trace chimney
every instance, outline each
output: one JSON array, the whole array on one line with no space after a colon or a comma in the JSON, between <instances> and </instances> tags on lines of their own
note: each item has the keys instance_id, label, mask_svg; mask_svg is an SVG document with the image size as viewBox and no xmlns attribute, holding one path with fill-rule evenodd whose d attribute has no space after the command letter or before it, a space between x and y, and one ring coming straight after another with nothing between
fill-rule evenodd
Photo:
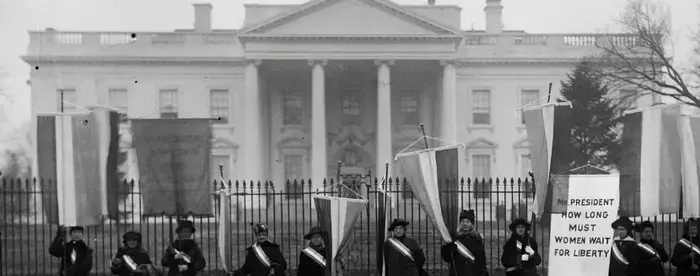
<instances>
[{"instance_id":1,"label":"chimney","mask_svg":"<svg viewBox=\"0 0 700 276\"><path fill-rule=\"evenodd\" d=\"M193 4L195 13L194 31L197 32L203 33L212 31L211 22L211 15L212 5L208 3L201 3L199 4Z\"/></svg>"},{"instance_id":2,"label":"chimney","mask_svg":"<svg viewBox=\"0 0 700 276\"><path fill-rule=\"evenodd\" d=\"M486 21L486 33L501 33L503 30L502 15L502 11L503 7L501 4L501 0L486 0L486 5L484 9L485 13Z\"/></svg>"},{"instance_id":3,"label":"chimney","mask_svg":"<svg viewBox=\"0 0 700 276\"><path fill-rule=\"evenodd\" d=\"M435 5L436 0L428 0L428 5L432 5L431 6Z\"/></svg>"}]
</instances>

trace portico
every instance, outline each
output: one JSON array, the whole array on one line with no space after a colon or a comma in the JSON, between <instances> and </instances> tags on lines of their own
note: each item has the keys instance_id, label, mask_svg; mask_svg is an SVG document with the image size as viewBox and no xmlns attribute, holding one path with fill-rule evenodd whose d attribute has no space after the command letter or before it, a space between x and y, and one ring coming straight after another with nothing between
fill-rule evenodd
<instances>
[{"instance_id":1,"label":"portico","mask_svg":"<svg viewBox=\"0 0 700 276\"><path fill-rule=\"evenodd\" d=\"M310 174L315 184L335 174L336 162L341 161L348 170L372 170L374 175L384 175L384 164L391 161L394 155L421 135L419 125L424 122L427 131L435 136L448 137L455 135L456 121L455 76L453 63L442 60L343 60L310 59L306 60L251 60L246 64L245 115L245 166L245 179L285 180L284 160L286 155L299 155L310 168L301 170L300 174ZM281 175L270 175L268 171L280 171ZM274 169L278 164L282 166L279 170Z\"/></svg>"}]
</instances>

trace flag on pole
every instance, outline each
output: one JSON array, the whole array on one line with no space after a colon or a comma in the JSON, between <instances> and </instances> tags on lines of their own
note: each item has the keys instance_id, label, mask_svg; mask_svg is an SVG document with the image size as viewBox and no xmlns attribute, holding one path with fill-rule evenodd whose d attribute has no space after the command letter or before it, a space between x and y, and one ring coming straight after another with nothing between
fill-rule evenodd
<instances>
[{"instance_id":1,"label":"flag on pole","mask_svg":"<svg viewBox=\"0 0 700 276\"><path fill-rule=\"evenodd\" d=\"M328 264L332 264L332 262L339 253L345 249L350 233L354 230L354 226L362 211L364 206L368 203L367 200L361 199L334 197L314 195L313 199L316 204L318 220L320 226L328 232L328 240L326 246L329 250L326 251L326 259ZM332 275L332 265L326 265L326 275Z\"/></svg>"},{"instance_id":2,"label":"flag on pole","mask_svg":"<svg viewBox=\"0 0 700 276\"><path fill-rule=\"evenodd\" d=\"M118 174L119 158L119 124L120 118L118 112L105 108L97 107L92 110L96 120L99 135L100 181L101 189L106 192L102 192L102 212L107 214L110 219L118 219L118 192L119 178Z\"/></svg>"},{"instance_id":3,"label":"flag on pole","mask_svg":"<svg viewBox=\"0 0 700 276\"><path fill-rule=\"evenodd\" d=\"M219 191L220 203L219 208L218 243L219 255L221 259L221 264L226 272L230 272L232 268L231 239L230 233L231 231L230 227L231 221L229 201L228 187L223 179L221 179L222 183L225 188Z\"/></svg>"},{"instance_id":4,"label":"flag on pole","mask_svg":"<svg viewBox=\"0 0 700 276\"><path fill-rule=\"evenodd\" d=\"M667 146L674 149L668 154L673 154L680 150L681 162L681 176L683 180L682 184L683 198L683 211L682 215L685 217L700 217L700 168L698 167L700 159L700 117L689 115L678 115L678 121L679 137L681 142L676 144L681 147L676 151L675 146L677 145L669 142Z\"/></svg>"},{"instance_id":5,"label":"flag on pole","mask_svg":"<svg viewBox=\"0 0 700 276\"><path fill-rule=\"evenodd\" d=\"M37 141L38 175L41 179L52 179L50 190L56 191L56 194L46 192L42 200L45 207L53 212L47 212L49 223L73 226L79 225L84 226L99 225L107 214L103 208L103 187L100 182L100 178L99 129L98 123L94 113L84 114L43 115L37 116Z\"/></svg>"},{"instance_id":6,"label":"flag on pole","mask_svg":"<svg viewBox=\"0 0 700 276\"><path fill-rule=\"evenodd\" d=\"M524 109L523 114L525 121L527 136L532 163L532 167L534 175L534 184L535 198L533 201L533 210L539 218L542 214L545 207L545 201L547 197L547 189L549 182L549 176L562 170L568 170L568 165L560 161L565 152L557 149L565 148L556 145L569 143L570 131L570 127L566 121L566 117L558 114L565 108L570 108L570 103L565 102L563 103L549 103Z\"/></svg>"},{"instance_id":7,"label":"flag on pole","mask_svg":"<svg viewBox=\"0 0 700 276\"><path fill-rule=\"evenodd\" d=\"M679 107L671 108L664 106L658 106L625 115L623 118L622 149L620 169L620 210L619 215L632 217L637 216L654 216L664 213L677 213L680 207L679 201L681 186L681 159L682 153L679 133Z\"/></svg>"},{"instance_id":8,"label":"flag on pole","mask_svg":"<svg viewBox=\"0 0 700 276\"><path fill-rule=\"evenodd\" d=\"M385 275L384 256L383 254L384 250L384 244L388 236L388 225L390 225L389 209L391 208L391 197L381 185L378 189L377 198L377 208L376 206L377 214L377 231L376 256L377 270L380 275L383 276ZM386 185L386 178L382 180L382 185Z\"/></svg>"},{"instance_id":9,"label":"flag on pole","mask_svg":"<svg viewBox=\"0 0 700 276\"><path fill-rule=\"evenodd\" d=\"M422 208L428 217L438 229L444 241L450 242L457 229L459 213L458 190L458 150L457 146L452 146L399 154L396 158L397 168L401 174L407 176L407 181L414 195L418 200Z\"/></svg>"}]
</instances>

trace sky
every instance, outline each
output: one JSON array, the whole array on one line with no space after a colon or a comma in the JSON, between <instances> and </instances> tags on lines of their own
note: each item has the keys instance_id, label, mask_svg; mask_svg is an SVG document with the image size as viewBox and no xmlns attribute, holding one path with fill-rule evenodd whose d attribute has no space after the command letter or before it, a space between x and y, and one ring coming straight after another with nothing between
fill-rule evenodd
<instances>
[{"instance_id":1,"label":"sky","mask_svg":"<svg viewBox=\"0 0 700 276\"><path fill-rule=\"evenodd\" d=\"M194 14L192 3L209 3L213 4L212 23L214 29L239 29L244 19L244 4L301 4L308 0L106 0L0 0L0 84L0 88L10 96L0 99L4 104L11 126L18 126L30 118L30 90L26 82L29 78L29 66L19 58L27 51L29 40L27 30L43 30L49 27L62 31L168 31L193 28ZM521 30L531 33L590 33L603 32L614 26L615 21L627 1L613 0L502 0L503 10L503 22L506 29ZM700 9L696 0L655 0L669 5L674 33L674 60L678 62L677 66L686 66L691 57L693 44L691 40L692 32L700 23ZM459 5L462 9L462 29L484 29L484 10L485 0L436 0L437 5ZM401 4L425 4L428 0L392 0Z\"/></svg>"}]
</instances>

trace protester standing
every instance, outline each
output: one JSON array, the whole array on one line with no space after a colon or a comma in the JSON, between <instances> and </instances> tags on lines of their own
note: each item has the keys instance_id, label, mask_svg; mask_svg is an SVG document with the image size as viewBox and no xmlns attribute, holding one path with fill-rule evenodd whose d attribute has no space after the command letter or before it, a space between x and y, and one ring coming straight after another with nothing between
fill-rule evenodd
<instances>
[{"instance_id":1,"label":"protester standing","mask_svg":"<svg viewBox=\"0 0 700 276\"><path fill-rule=\"evenodd\" d=\"M453 238L453 242L443 245L441 249L441 256L444 262L450 263L449 276L488 276L488 272L486 262L485 250L483 240L483 236L475 231L475 214L474 210L462 210L459 217L460 222L457 234Z\"/></svg>"},{"instance_id":2,"label":"protester standing","mask_svg":"<svg viewBox=\"0 0 700 276\"><path fill-rule=\"evenodd\" d=\"M410 222L400 218L396 218L387 229L392 232L392 236L384 244L384 251L386 271L386 276L423 276L428 274L423 268L426 259L423 251L415 240L406 236L406 227Z\"/></svg>"},{"instance_id":3,"label":"protester standing","mask_svg":"<svg viewBox=\"0 0 700 276\"><path fill-rule=\"evenodd\" d=\"M246 249L245 261L242 267L237 270L234 274L236 276L284 276L287 269L287 263L278 244L274 243L269 239L268 232L268 228L265 224L259 223L253 227L257 241L251 246Z\"/></svg>"},{"instance_id":4,"label":"protester standing","mask_svg":"<svg viewBox=\"0 0 700 276\"><path fill-rule=\"evenodd\" d=\"M669 256L661 243L654 239L654 224L649 221L645 221L637 225L637 232L641 233L640 241L638 245L640 252L639 259L641 270L647 276L665 276L664 266L663 264L669 260Z\"/></svg>"},{"instance_id":5,"label":"protester standing","mask_svg":"<svg viewBox=\"0 0 700 276\"><path fill-rule=\"evenodd\" d=\"M684 224L682 238L674 247L671 259L671 263L677 268L676 276L700 276L700 237L698 234L698 220L694 218L689 218Z\"/></svg>"},{"instance_id":6,"label":"protester standing","mask_svg":"<svg viewBox=\"0 0 700 276\"><path fill-rule=\"evenodd\" d=\"M152 263L148 252L142 247L142 234L135 231L128 231L123 236L123 246L118 249L112 261L111 268L112 275L127 276L142 276L151 275L151 265Z\"/></svg>"},{"instance_id":7,"label":"protester standing","mask_svg":"<svg viewBox=\"0 0 700 276\"><path fill-rule=\"evenodd\" d=\"M187 220L180 220L176 229L177 239L170 244L166 249L164 255L161 260L161 265L165 268L169 268L168 275L171 276L195 276L200 275L202 270L206 267L206 261L201 250L192 238L192 236L196 230L193 223Z\"/></svg>"},{"instance_id":8,"label":"protester standing","mask_svg":"<svg viewBox=\"0 0 700 276\"><path fill-rule=\"evenodd\" d=\"M84 227L80 226L69 227L59 226L56 235L51 244L48 252L53 256L61 259L59 275L64 276L85 276L89 275L93 265L93 251L83 240ZM70 235L70 240L67 240L66 234Z\"/></svg>"},{"instance_id":9,"label":"protester standing","mask_svg":"<svg viewBox=\"0 0 700 276\"><path fill-rule=\"evenodd\" d=\"M298 275L319 276L324 276L326 268L326 252L327 252L324 239L327 235L325 231L319 227L314 227L304 236L304 240L308 240L307 247L302 250L299 256L299 260L297 273Z\"/></svg>"},{"instance_id":10,"label":"protester standing","mask_svg":"<svg viewBox=\"0 0 700 276\"><path fill-rule=\"evenodd\" d=\"M609 276L637 276L644 275L642 272L639 260L639 256L640 250L633 236L633 232L635 228L634 223L627 217L620 217L610 225L615 231L615 236L613 240L613 244L611 248L611 252L609 268Z\"/></svg>"},{"instance_id":11,"label":"protester standing","mask_svg":"<svg viewBox=\"0 0 700 276\"><path fill-rule=\"evenodd\" d=\"M508 226L512 234L503 247L503 252L501 258L501 263L506 269L506 276L538 276L537 267L541 262L541 257L538 251L538 245L536 241L530 234L531 225L525 218L517 218Z\"/></svg>"}]
</instances>

